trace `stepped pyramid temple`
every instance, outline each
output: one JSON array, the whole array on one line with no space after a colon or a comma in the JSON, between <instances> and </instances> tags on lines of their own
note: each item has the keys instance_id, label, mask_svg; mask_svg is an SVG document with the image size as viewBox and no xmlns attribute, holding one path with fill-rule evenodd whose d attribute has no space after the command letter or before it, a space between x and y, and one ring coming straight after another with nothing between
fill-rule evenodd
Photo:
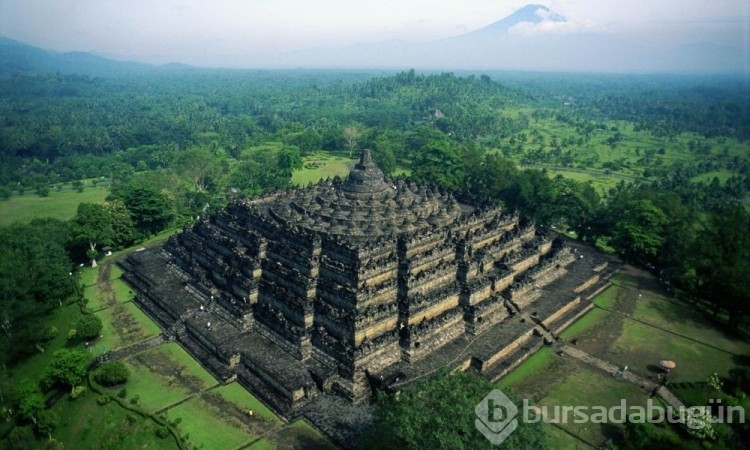
<instances>
[{"instance_id":1,"label":"stepped pyramid temple","mask_svg":"<svg viewBox=\"0 0 750 450\"><path fill-rule=\"evenodd\" d=\"M226 208L189 226L162 246L134 253L122 262L126 281L138 292L137 303L164 328L166 337L177 340L221 381L237 380L287 418L305 416L332 435L347 424L322 403L355 406L367 403L375 389L395 389L442 370L470 370L496 380L593 306L588 299L614 269L604 256L571 243L489 203L476 202L438 187L385 177L365 151L346 179L327 180L309 186L231 202Z\"/></svg>"}]
</instances>

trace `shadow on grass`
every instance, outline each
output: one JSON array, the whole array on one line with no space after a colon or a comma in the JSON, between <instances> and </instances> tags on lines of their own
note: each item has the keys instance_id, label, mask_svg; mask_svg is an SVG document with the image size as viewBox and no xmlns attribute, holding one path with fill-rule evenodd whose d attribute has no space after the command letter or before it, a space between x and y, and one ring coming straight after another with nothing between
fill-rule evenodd
<instances>
[{"instance_id":1,"label":"shadow on grass","mask_svg":"<svg viewBox=\"0 0 750 450\"><path fill-rule=\"evenodd\" d=\"M741 366L750 367L750 355L733 355L732 358L732 362L739 366Z\"/></svg>"},{"instance_id":2,"label":"shadow on grass","mask_svg":"<svg viewBox=\"0 0 750 450\"><path fill-rule=\"evenodd\" d=\"M647 370L652 373L657 374L661 374L665 373L665 370L661 367L656 365L650 364L647 365Z\"/></svg>"}]
</instances>

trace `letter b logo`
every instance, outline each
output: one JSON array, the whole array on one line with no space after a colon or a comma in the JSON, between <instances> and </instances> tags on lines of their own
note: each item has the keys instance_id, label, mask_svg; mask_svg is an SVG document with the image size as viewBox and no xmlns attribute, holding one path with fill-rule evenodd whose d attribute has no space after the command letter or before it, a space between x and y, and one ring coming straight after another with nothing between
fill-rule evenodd
<instances>
[{"instance_id":1,"label":"letter b logo","mask_svg":"<svg viewBox=\"0 0 750 450\"><path fill-rule=\"evenodd\" d=\"M494 445L499 445L517 428L518 424L516 417L518 413L518 407L501 391L494 388L475 408L475 413L477 416L475 423L476 428Z\"/></svg>"}]
</instances>

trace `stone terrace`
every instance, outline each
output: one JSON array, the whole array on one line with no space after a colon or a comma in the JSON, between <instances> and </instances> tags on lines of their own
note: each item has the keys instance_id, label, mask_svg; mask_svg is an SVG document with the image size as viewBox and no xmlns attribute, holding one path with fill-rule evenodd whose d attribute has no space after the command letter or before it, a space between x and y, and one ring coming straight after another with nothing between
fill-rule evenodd
<instances>
[{"instance_id":1,"label":"stone terrace","mask_svg":"<svg viewBox=\"0 0 750 450\"><path fill-rule=\"evenodd\" d=\"M592 306L589 298L619 266L617 262L532 225L489 204L472 202L439 188L402 180L387 180L365 152L347 180L329 180L307 187L231 203L228 207L186 229L162 247L133 253L121 263L126 281L139 293L135 301L165 329L165 337L175 339L222 381L237 380L289 420L304 415L344 447L353 446L353 437L367 420L367 403L375 389L397 389L446 369L473 370L493 380L506 373Z\"/></svg>"}]
</instances>

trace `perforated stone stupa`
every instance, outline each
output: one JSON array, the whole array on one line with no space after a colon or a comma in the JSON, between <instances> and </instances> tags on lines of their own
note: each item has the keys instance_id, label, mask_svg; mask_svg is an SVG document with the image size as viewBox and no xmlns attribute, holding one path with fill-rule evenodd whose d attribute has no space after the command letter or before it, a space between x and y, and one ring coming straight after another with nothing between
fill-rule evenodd
<instances>
[{"instance_id":1,"label":"perforated stone stupa","mask_svg":"<svg viewBox=\"0 0 750 450\"><path fill-rule=\"evenodd\" d=\"M474 370L490 378L498 378L543 344L543 337L556 333L592 306L587 299L609 270L603 257L564 245L562 240L490 204L472 201L444 189L404 179L386 179L365 150L345 181L337 178L256 198L232 201L225 209L201 219L161 246L132 254L122 264L126 281L138 291L137 303L163 326L168 337L174 338L223 381L237 380L288 418L305 415L334 436L339 418L325 416L316 405L331 395L354 405L366 402L377 388L397 388L442 368Z\"/></svg>"}]
</instances>

